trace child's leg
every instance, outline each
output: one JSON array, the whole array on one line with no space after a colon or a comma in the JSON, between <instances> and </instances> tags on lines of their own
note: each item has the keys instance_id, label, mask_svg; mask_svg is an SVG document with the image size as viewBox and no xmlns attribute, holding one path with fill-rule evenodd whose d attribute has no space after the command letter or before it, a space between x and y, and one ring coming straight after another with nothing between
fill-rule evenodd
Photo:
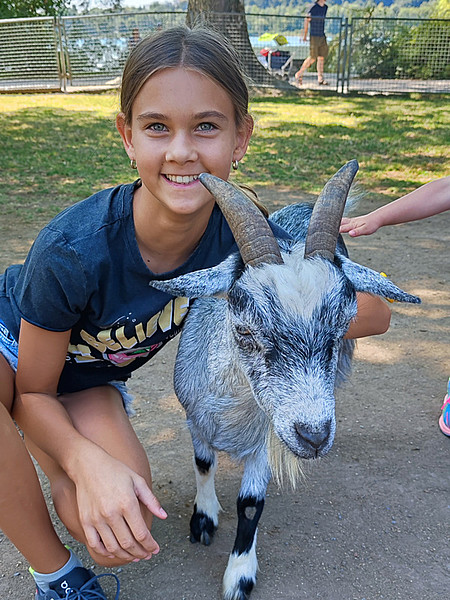
<instances>
[{"instance_id":1,"label":"child's leg","mask_svg":"<svg viewBox=\"0 0 450 600\"><path fill-rule=\"evenodd\" d=\"M146 454L133 429L123 407L122 398L119 392L112 386L102 386L60 397L76 429L84 436L94 442L145 479L151 488L151 475L149 463ZM79 517L75 486L64 471L47 455L30 443L29 446L31 451L50 480L55 508L59 516L74 538L85 544L92 557L97 563L107 566L114 566L133 560L133 556L127 556L122 560L115 558L106 558L89 547ZM148 529L152 526L152 514L141 505L141 510Z\"/></svg>"},{"instance_id":2,"label":"child's leg","mask_svg":"<svg viewBox=\"0 0 450 600\"><path fill-rule=\"evenodd\" d=\"M0 354L0 528L26 559L34 569L43 573L49 573L60 569L68 560L70 554L57 537L51 522L33 463L9 413L12 405L14 390L14 373Z\"/></svg>"}]
</instances>

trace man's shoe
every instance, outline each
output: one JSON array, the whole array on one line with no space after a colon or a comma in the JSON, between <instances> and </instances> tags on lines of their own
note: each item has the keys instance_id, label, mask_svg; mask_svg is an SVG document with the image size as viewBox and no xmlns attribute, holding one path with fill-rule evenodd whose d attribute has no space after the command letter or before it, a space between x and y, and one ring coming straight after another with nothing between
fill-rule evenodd
<instances>
[{"instance_id":1,"label":"man's shoe","mask_svg":"<svg viewBox=\"0 0 450 600\"><path fill-rule=\"evenodd\" d=\"M98 581L101 577L113 577L116 582L116 594L114 600L118 600L120 589L119 579L113 574L104 574L96 575L90 570L80 567L76 567L66 575L57 580L49 585L50 589L45 592L37 586L35 600L108 600Z\"/></svg>"}]
</instances>

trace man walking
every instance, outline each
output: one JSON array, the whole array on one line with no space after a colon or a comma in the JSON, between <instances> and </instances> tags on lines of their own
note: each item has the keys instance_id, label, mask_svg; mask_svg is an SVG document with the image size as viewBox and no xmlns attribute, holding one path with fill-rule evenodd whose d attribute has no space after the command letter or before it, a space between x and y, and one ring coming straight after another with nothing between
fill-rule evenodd
<instances>
[{"instance_id":1,"label":"man walking","mask_svg":"<svg viewBox=\"0 0 450 600\"><path fill-rule=\"evenodd\" d=\"M298 85L302 85L303 72L308 69L317 59L317 73L319 85L329 85L323 78L324 66L324 61L328 54L328 47L324 29L325 23L325 19L328 8L326 4L326 0L316 0L315 4L311 7L305 20L304 34L303 41L307 40L308 27L310 26L310 53L303 63L300 69L295 75L295 79Z\"/></svg>"}]
</instances>

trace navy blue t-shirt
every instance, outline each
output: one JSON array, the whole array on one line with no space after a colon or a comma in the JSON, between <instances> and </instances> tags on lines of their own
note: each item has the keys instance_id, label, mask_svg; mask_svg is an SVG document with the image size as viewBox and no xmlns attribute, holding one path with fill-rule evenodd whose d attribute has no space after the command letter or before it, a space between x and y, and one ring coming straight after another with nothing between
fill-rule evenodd
<instances>
[{"instance_id":1,"label":"navy blue t-shirt","mask_svg":"<svg viewBox=\"0 0 450 600\"><path fill-rule=\"evenodd\" d=\"M308 16L312 17L310 23L310 36L325 36L324 30L326 13L327 13L328 7L327 5L321 6L319 4L315 3L308 12Z\"/></svg>"},{"instance_id":2,"label":"navy blue t-shirt","mask_svg":"<svg viewBox=\"0 0 450 600\"><path fill-rule=\"evenodd\" d=\"M237 249L233 236L219 208L215 205L206 230L198 246L184 264L169 273L154 275L142 259L136 239L133 217L133 194L137 182L101 191L81 202L70 207L57 216L41 231L33 245L24 264L10 266L0 278L0 318L17 341L21 317L39 327L53 331L71 331L70 344L57 391L71 392L104 384L109 381L127 379L133 371L149 360L159 349L179 332L192 300L172 296L148 286L151 280L172 278L186 273L216 265ZM289 237L279 226L270 224L276 236L284 238ZM46 348L36 348L36 353L44 353Z\"/></svg>"}]
</instances>

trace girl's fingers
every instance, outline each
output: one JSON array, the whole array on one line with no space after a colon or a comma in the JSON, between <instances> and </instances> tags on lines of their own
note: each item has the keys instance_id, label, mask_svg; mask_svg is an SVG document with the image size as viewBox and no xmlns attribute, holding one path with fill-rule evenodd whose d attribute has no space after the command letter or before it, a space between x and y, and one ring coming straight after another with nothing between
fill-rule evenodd
<instances>
[{"instance_id":1,"label":"girl's fingers","mask_svg":"<svg viewBox=\"0 0 450 600\"><path fill-rule=\"evenodd\" d=\"M137 546L134 553L137 558L145 558L150 556L159 552L159 546L152 536L139 508L139 511L124 515L127 523L127 527L130 533L130 537L136 542ZM124 541L119 537L118 538L120 543L124 546ZM131 552L130 548L127 549Z\"/></svg>"},{"instance_id":2,"label":"girl's fingers","mask_svg":"<svg viewBox=\"0 0 450 600\"><path fill-rule=\"evenodd\" d=\"M341 227L343 227L347 225L349 222L350 224L350 218L346 217L342 217L341 222Z\"/></svg>"},{"instance_id":3,"label":"girl's fingers","mask_svg":"<svg viewBox=\"0 0 450 600\"><path fill-rule=\"evenodd\" d=\"M127 561L146 558L150 552L137 541L133 533L124 519L120 519L120 523L116 523L112 528L105 527L100 533L103 543L110 554Z\"/></svg>"},{"instance_id":4,"label":"girl's fingers","mask_svg":"<svg viewBox=\"0 0 450 600\"><path fill-rule=\"evenodd\" d=\"M105 520L98 520L96 525L87 525L83 526L86 539L86 544L97 554L111 558L117 558L125 562L129 562L138 559L144 559L153 553L159 550L157 545L152 538L140 511L138 502L136 501L137 510L139 514L141 527L139 535L146 541L146 545L142 545L130 529L124 516L119 514L113 522ZM151 540L146 540L148 536Z\"/></svg>"},{"instance_id":5,"label":"girl's fingers","mask_svg":"<svg viewBox=\"0 0 450 600\"><path fill-rule=\"evenodd\" d=\"M135 481L135 491L136 495L142 504L155 516L161 519L166 519L168 515L161 505L159 501L150 489L147 484L143 478L137 478Z\"/></svg>"},{"instance_id":6,"label":"girl's fingers","mask_svg":"<svg viewBox=\"0 0 450 600\"><path fill-rule=\"evenodd\" d=\"M343 218L341 221L340 229L340 233L347 233L352 229L353 229L355 225L354 220L347 218Z\"/></svg>"},{"instance_id":7,"label":"girl's fingers","mask_svg":"<svg viewBox=\"0 0 450 600\"><path fill-rule=\"evenodd\" d=\"M105 502L98 504L96 510L87 510L88 518L83 519L81 515L87 511L79 511L88 546L94 551L102 556L109 557L113 556L127 562L149 558L159 551L159 546L152 536L145 518L146 509L155 516L163 519L168 516L152 492L145 479L133 472L128 482L129 487L128 494L115 494L113 502ZM88 507L92 505L88 502Z\"/></svg>"},{"instance_id":8,"label":"girl's fingers","mask_svg":"<svg viewBox=\"0 0 450 600\"><path fill-rule=\"evenodd\" d=\"M340 233L348 233L351 237L355 237L361 235L365 233L365 222L360 220L354 219L347 219L347 223L341 223L340 229Z\"/></svg>"},{"instance_id":9,"label":"girl's fingers","mask_svg":"<svg viewBox=\"0 0 450 600\"><path fill-rule=\"evenodd\" d=\"M151 548L151 551L138 542L126 522L122 519L121 523L111 527L105 524L96 531L98 541L92 548L96 552L107 557L114 557L126 562L135 561L147 558L160 549L155 542L148 544ZM151 534L147 532L151 539Z\"/></svg>"},{"instance_id":10,"label":"girl's fingers","mask_svg":"<svg viewBox=\"0 0 450 600\"><path fill-rule=\"evenodd\" d=\"M108 551L103 543L101 538L98 532L95 527L89 526L82 527L86 538L86 545L90 548L97 554L107 557L112 557L113 555Z\"/></svg>"}]
</instances>

